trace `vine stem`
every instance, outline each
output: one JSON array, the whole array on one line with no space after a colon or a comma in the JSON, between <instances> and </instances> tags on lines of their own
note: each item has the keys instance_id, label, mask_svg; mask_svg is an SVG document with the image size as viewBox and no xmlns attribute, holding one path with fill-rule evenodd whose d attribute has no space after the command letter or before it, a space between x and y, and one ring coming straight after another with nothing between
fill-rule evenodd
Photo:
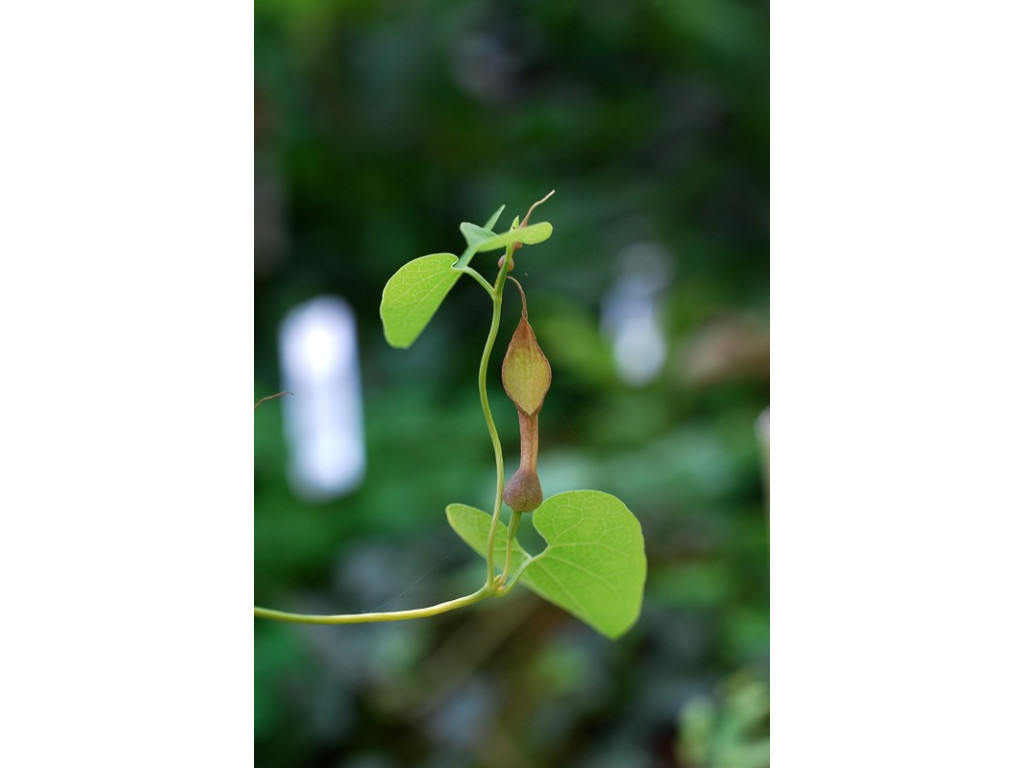
<instances>
[{"instance_id":1,"label":"vine stem","mask_svg":"<svg viewBox=\"0 0 1024 768\"><path fill-rule=\"evenodd\" d=\"M443 613L454 610L476 603L494 593L494 587L489 584L470 594L432 606L410 610L353 614L323 615L294 613L256 607L253 614L257 617L297 623L329 625L393 621L431 617Z\"/></svg>"},{"instance_id":2,"label":"vine stem","mask_svg":"<svg viewBox=\"0 0 1024 768\"><path fill-rule=\"evenodd\" d=\"M492 321L481 359L478 378L479 394L484 417L490 435L495 456L496 468L496 493L488 539L486 558L486 571L484 588L490 588L495 584L494 567L494 553L496 532L500 516L504 486L504 466L501 445L489 406L486 384L488 364L497 334L500 321L503 291L510 264L513 248L511 244L506 250L505 258L495 282L492 297L493 306Z\"/></svg>"}]
</instances>

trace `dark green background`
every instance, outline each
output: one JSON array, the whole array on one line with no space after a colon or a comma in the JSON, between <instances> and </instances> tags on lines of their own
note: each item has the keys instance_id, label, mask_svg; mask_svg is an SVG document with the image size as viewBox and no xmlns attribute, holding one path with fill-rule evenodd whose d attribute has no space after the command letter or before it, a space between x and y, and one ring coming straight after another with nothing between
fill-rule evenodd
<instances>
[{"instance_id":1,"label":"dark green background","mask_svg":"<svg viewBox=\"0 0 1024 768\"><path fill-rule=\"evenodd\" d=\"M553 386L542 412L540 474L547 493L590 486L622 497L643 524L650 567L644 609L637 627L614 644L526 591L427 621L344 627L313 627L255 622L255 730L257 766L766 766L767 704L762 702L768 655L767 503L754 421L768 403L768 4L735 0L616 2L352 2L256 0L256 129L255 396L278 391L276 328L290 307L317 294L342 295L358 313L368 464L364 485L343 499L317 505L299 501L286 485L278 400L255 411L255 578L257 603L277 608L337 612L418 607L474 590L484 566L446 526L443 506L456 501L490 509L494 464L475 389L476 367L491 313L488 299L474 282L462 279L416 345L404 352L386 346L377 313L383 284L405 261L431 252L463 250L460 221L482 222L504 202L503 226L552 188L558 191L533 217L555 226L551 240L520 252L516 274L526 286L534 328L553 368ZM620 380L600 324L600 303L614 285L624 251L650 244L669 254L674 266L661 317L670 347L660 377L637 389ZM517 457L517 424L493 367L491 399L511 469ZM496 364L515 325L516 299L499 335ZM493 279L495 254L483 254L473 266Z\"/></svg>"}]
</instances>

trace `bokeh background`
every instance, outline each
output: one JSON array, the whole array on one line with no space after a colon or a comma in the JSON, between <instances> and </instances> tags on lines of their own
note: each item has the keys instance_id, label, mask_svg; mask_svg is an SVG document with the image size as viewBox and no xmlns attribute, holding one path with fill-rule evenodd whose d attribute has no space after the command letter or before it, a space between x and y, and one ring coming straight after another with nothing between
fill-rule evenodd
<instances>
[{"instance_id":1,"label":"bokeh background","mask_svg":"<svg viewBox=\"0 0 1024 768\"><path fill-rule=\"evenodd\" d=\"M767 766L768 532L766 417L769 398L768 286L768 3L739 0L538 2L258 0L255 5L255 397L284 389L279 332L290 311L317 297L340 297L354 317L362 401L353 434L366 463L346 491L314 498L295 489L283 422L298 397L265 402L255 413L255 591L258 604L289 610L352 612L420 607L467 593L482 580L483 564L446 526L443 507L453 501L491 509L494 462L476 394L476 368L490 317L490 302L476 283L462 279L413 348L388 348L377 315L382 286L404 262L427 253L463 251L459 222L482 223L504 202L500 229L553 188L557 193L533 215L555 226L549 242L521 250L515 274L527 287L531 320L555 375L541 417L540 475L546 493L592 487L621 497L643 523L649 566L644 610L636 627L614 643L525 591L429 620L338 628L255 622L255 764L361 768L481 766ZM492 365L491 400L511 471L518 460L517 421L496 374L519 307L512 293ZM491 279L497 254L482 254L473 265Z\"/></svg>"}]
</instances>

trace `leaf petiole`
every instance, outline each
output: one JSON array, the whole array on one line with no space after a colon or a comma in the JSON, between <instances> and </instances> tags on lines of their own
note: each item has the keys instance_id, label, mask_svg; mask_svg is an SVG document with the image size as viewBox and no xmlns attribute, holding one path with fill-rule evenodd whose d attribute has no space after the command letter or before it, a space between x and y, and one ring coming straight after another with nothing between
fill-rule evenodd
<instances>
[{"instance_id":1,"label":"leaf petiole","mask_svg":"<svg viewBox=\"0 0 1024 768\"><path fill-rule=\"evenodd\" d=\"M498 589L496 593L499 597L504 595L511 591L525 571L530 565L541 557L541 555L529 555L524 561L516 570Z\"/></svg>"},{"instance_id":2,"label":"leaf petiole","mask_svg":"<svg viewBox=\"0 0 1024 768\"><path fill-rule=\"evenodd\" d=\"M453 270L467 274L480 284L485 290L493 301L495 293L494 289L487 280L474 269L468 266L460 266L457 264L452 266Z\"/></svg>"},{"instance_id":3,"label":"leaf petiole","mask_svg":"<svg viewBox=\"0 0 1024 768\"><path fill-rule=\"evenodd\" d=\"M513 546L512 546L515 541L515 536L523 513L518 511L513 511L512 517L509 523L507 536L505 564L502 575L498 580L499 588L504 586L511 567L511 561Z\"/></svg>"}]
</instances>

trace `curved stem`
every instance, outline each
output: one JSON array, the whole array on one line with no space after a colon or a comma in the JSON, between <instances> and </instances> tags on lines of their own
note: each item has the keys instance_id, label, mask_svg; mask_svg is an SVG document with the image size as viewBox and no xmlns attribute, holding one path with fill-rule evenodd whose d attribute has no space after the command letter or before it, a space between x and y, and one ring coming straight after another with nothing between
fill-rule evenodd
<instances>
[{"instance_id":1,"label":"curved stem","mask_svg":"<svg viewBox=\"0 0 1024 768\"><path fill-rule=\"evenodd\" d=\"M476 603L492 594L494 590L492 586L488 585L471 594L429 607L400 611L329 615L304 614L280 611L258 607L254 607L254 616L264 618L297 623L333 625L405 620L430 617Z\"/></svg>"},{"instance_id":2,"label":"curved stem","mask_svg":"<svg viewBox=\"0 0 1024 768\"><path fill-rule=\"evenodd\" d=\"M497 528L500 516L504 483L504 469L501 445L489 406L486 385L487 367L499 327L503 290L511 260L512 246L506 249L505 259L494 284L492 299L493 303L492 321L480 364L478 381L480 400L486 424L490 435L495 456L497 481L495 502L489 531L486 557L487 571L485 578L485 588L494 583L494 547Z\"/></svg>"},{"instance_id":3,"label":"curved stem","mask_svg":"<svg viewBox=\"0 0 1024 768\"><path fill-rule=\"evenodd\" d=\"M495 293L494 289L479 272L468 266L461 267L453 266L454 270L467 274L479 283L493 300Z\"/></svg>"}]
</instances>

